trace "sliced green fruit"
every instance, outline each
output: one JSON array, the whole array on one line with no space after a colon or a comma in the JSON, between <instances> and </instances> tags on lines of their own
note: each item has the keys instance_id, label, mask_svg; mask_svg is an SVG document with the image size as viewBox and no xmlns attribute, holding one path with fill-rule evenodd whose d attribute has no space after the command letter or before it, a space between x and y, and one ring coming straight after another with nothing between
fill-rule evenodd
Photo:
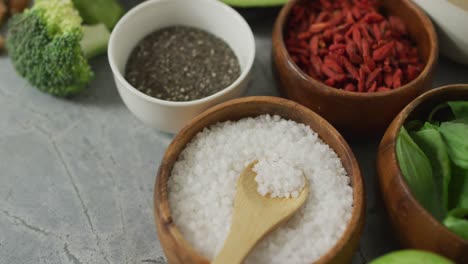
<instances>
[{"instance_id":1,"label":"sliced green fruit","mask_svg":"<svg viewBox=\"0 0 468 264\"><path fill-rule=\"evenodd\" d=\"M285 4L288 0L220 0L227 4L238 7L262 7L273 6L277 6Z\"/></svg>"},{"instance_id":2,"label":"sliced green fruit","mask_svg":"<svg viewBox=\"0 0 468 264\"><path fill-rule=\"evenodd\" d=\"M403 251L398 251L390 253L376 259L368 264L455 264L455 263L444 257L428 252L416 250L401 250Z\"/></svg>"}]
</instances>

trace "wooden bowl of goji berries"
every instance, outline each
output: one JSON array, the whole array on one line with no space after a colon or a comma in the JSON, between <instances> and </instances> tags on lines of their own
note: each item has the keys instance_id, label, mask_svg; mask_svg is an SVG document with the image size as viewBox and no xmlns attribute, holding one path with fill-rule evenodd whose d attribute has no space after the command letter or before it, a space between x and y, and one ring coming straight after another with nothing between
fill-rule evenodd
<instances>
[{"instance_id":1,"label":"wooden bowl of goji berries","mask_svg":"<svg viewBox=\"0 0 468 264\"><path fill-rule=\"evenodd\" d=\"M382 133L395 116L411 101L425 91L431 88L433 72L438 58L438 43L436 33L430 20L423 11L409 0L378 1L374 0L292 0L283 7L275 23L273 34L273 61L282 93L288 98L307 106L325 118L345 135L364 136Z\"/></svg>"}]
</instances>

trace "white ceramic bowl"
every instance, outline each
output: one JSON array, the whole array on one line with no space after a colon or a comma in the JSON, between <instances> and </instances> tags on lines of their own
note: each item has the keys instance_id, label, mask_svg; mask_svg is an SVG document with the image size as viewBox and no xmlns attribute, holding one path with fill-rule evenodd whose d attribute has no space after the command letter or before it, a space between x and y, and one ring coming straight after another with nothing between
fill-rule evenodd
<instances>
[{"instance_id":1,"label":"white ceramic bowl","mask_svg":"<svg viewBox=\"0 0 468 264\"><path fill-rule=\"evenodd\" d=\"M109 41L108 54L109 61L120 96L130 111L143 121L165 132L176 133L192 118L213 105L241 96L246 90L255 55L255 43L253 34L247 22L232 8L216 0L149 0L138 5L122 17L113 30ZM202 99L186 102L175 102L162 100L151 97L141 92L128 83L124 77L125 68L129 56L139 41L149 34L159 29L173 25L185 25L200 28L221 38L232 48L240 63L241 75L234 83L217 93Z\"/></svg>"},{"instance_id":2,"label":"white ceramic bowl","mask_svg":"<svg viewBox=\"0 0 468 264\"><path fill-rule=\"evenodd\" d=\"M468 64L468 0L415 0L413 1L426 11L433 21L436 27L438 33L441 53L451 59L460 63Z\"/></svg>"}]
</instances>

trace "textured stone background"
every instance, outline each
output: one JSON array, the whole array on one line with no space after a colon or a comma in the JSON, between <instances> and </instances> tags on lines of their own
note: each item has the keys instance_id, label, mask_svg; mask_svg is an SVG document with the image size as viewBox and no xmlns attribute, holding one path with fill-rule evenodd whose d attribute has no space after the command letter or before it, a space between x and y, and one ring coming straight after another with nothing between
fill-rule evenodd
<instances>
[{"instance_id":1,"label":"textured stone background","mask_svg":"<svg viewBox=\"0 0 468 264\"><path fill-rule=\"evenodd\" d=\"M3 55L0 59L0 264L51 264L68 263L72 264L99 263L165 263L153 223L152 202L153 184L159 162L172 136L158 131L141 123L126 109L119 97L105 56L94 60L92 64L96 72L96 78L85 92L71 100L60 99L44 94L33 88L16 75L7 57ZM364 174L367 194L367 223L359 249L353 263L364 263L386 252L397 248L388 225L378 189L374 165L378 139L370 139L363 142L350 142L360 162ZM277 9L242 11L256 34L257 55L254 67L254 77L247 95L278 95L273 79L270 66L271 44L270 40L271 30ZM434 86L451 83L468 83L467 67L442 60L437 70ZM124 3L128 9L137 3L128 1Z\"/></svg>"}]
</instances>

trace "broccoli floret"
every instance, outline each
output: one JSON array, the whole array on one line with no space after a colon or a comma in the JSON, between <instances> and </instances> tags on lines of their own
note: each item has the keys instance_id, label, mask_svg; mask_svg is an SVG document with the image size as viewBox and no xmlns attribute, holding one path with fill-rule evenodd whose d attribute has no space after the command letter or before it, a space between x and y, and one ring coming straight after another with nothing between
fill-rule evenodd
<instances>
[{"instance_id":1,"label":"broccoli floret","mask_svg":"<svg viewBox=\"0 0 468 264\"><path fill-rule=\"evenodd\" d=\"M117 0L73 0L74 5L78 10L81 16L86 24L95 24L102 23L106 25L110 29L112 29L124 12L122 7Z\"/></svg>"},{"instance_id":2,"label":"broccoli floret","mask_svg":"<svg viewBox=\"0 0 468 264\"><path fill-rule=\"evenodd\" d=\"M17 72L40 90L58 96L66 96L74 94L82 90L91 80L93 73L88 63L88 59L106 50L110 33L104 25L97 25L89 27L82 26L82 19L70 0L41 0L36 2L32 8L14 16L10 21L6 47L12 62Z\"/></svg>"}]
</instances>

